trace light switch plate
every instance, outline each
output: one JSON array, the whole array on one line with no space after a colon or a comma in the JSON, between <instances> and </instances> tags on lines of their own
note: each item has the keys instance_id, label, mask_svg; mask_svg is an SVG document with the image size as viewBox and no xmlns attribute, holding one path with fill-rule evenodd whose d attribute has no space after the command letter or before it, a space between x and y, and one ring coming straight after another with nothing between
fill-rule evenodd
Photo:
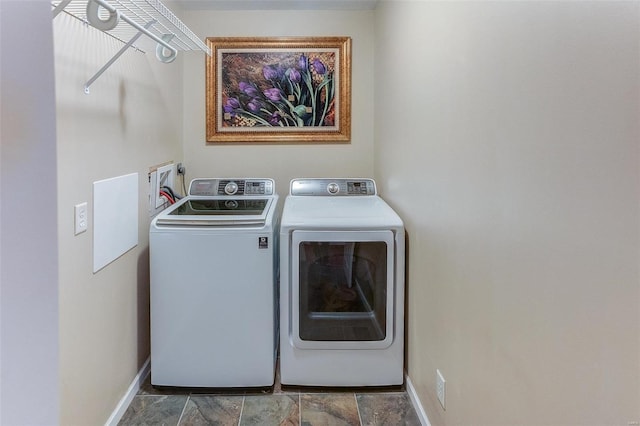
<instances>
[{"instance_id":1,"label":"light switch plate","mask_svg":"<svg viewBox=\"0 0 640 426\"><path fill-rule=\"evenodd\" d=\"M443 409L445 409L445 390L446 382L441 372L437 369L436 371L437 375L436 382L436 391L437 397Z\"/></svg>"},{"instance_id":2,"label":"light switch plate","mask_svg":"<svg viewBox=\"0 0 640 426\"><path fill-rule=\"evenodd\" d=\"M83 202L74 206L74 210L75 236L86 231L88 227L88 221L87 202Z\"/></svg>"}]
</instances>

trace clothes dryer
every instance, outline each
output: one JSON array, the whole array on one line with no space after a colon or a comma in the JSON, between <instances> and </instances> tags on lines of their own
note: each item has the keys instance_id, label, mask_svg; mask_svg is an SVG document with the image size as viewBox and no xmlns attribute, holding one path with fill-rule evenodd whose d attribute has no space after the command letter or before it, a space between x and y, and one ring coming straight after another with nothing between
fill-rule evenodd
<instances>
[{"instance_id":1,"label":"clothes dryer","mask_svg":"<svg viewBox=\"0 0 640 426\"><path fill-rule=\"evenodd\" d=\"M282 213L280 236L280 363L282 384L308 386L378 386L401 385L404 380L404 285L405 239L403 222L387 203L378 196L375 183L372 179L293 179Z\"/></svg>"}]
</instances>

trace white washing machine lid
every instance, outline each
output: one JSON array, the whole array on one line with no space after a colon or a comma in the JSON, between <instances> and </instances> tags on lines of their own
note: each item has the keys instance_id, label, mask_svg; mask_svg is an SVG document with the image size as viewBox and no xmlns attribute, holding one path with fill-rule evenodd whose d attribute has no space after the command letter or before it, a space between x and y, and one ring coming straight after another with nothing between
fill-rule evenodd
<instances>
[{"instance_id":1,"label":"white washing machine lid","mask_svg":"<svg viewBox=\"0 0 640 426\"><path fill-rule=\"evenodd\" d=\"M199 226L204 227L227 226L264 226L276 199L274 183L272 179L260 178L200 178L192 180L189 189L189 195L173 206L160 213L154 221L155 226Z\"/></svg>"},{"instance_id":2,"label":"white washing machine lid","mask_svg":"<svg viewBox=\"0 0 640 426\"><path fill-rule=\"evenodd\" d=\"M155 222L158 227L167 226L264 226L275 197L262 198L236 197L218 197L214 198L188 197L160 214Z\"/></svg>"}]
</instances>

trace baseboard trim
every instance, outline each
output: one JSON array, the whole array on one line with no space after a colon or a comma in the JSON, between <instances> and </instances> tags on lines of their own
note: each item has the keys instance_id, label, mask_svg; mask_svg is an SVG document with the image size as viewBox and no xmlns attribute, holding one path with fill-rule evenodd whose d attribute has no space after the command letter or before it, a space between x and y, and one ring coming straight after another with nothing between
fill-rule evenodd
<instances>
[{"instance_id":1,"label":"baseboard trim","mask_svg":"<svg viewBox=\"0 0 640 426\"><path fill-rule=\"evenodd\" d=\"M109 418L105 424L105 426L116 426L123 416L135 396L141 387L150 372L150 358L147 359L133 380L124 396L122 398L117 405Z\"/></svg>"},{"instance_id":2,"label":"baseboard trim","mask_svg":"<svg viewBox=\"0 0 640 426\"><path fill-rule=\"evenodd\" d=\"M430 422L418 395L408 375L405 374L406 390L409 397L415 409L422 426L431 426Z\"/></svg>"}]
</instances>

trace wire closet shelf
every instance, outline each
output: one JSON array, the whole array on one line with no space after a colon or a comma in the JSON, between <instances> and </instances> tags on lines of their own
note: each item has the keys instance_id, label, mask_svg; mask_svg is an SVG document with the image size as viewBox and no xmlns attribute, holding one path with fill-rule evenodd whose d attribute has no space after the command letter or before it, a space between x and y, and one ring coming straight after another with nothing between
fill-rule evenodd
<instances>
[{"instance_id":1,"label":"wire closet shelf","mask_svg":"<svg viewBox=\"0 0 640 426\"><path fill-rule=\"evenodd\" d=\"M143 34L157 42L156 57L162 62L168 63L174 61L178 51L203 51L210 56L212 51L179 19L159 0L52 0L54 18L62 11L114 37L124 43L123 48L100 70L85 84L85 92L89 94L89 86L120 56L127 50L131 48L141 51L134 43Z\"/></svg>"}]
</instances>

